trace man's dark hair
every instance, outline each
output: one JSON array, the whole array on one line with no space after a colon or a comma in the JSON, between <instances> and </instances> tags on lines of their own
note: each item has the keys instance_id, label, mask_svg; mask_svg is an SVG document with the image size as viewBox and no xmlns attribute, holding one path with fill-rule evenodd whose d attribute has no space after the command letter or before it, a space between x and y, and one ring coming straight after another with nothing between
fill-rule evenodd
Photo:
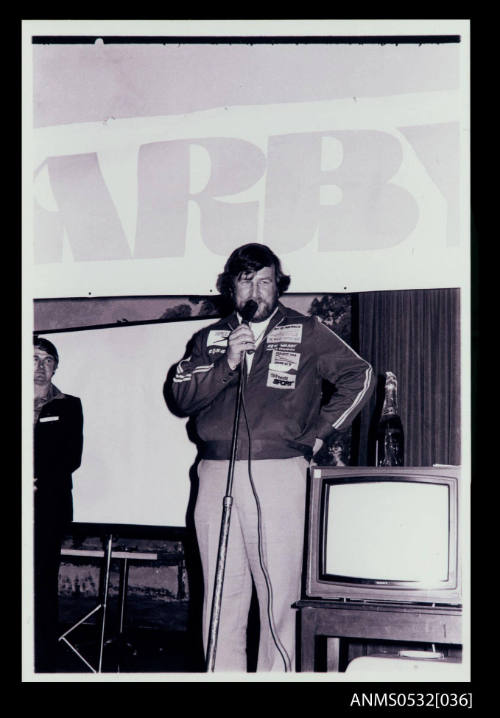
<instances>
[{"instance_id":1,"label":"man's dark hair","mask_svg":"<svg viewBox=\"0 0 500 718\"><path fill-rule=\"evenodd\" d=\"M225 265L224 270L218 277L216 286L221 295L227 298L232 298L234 294L234 281L243 275L256 272L265 267L274 266L279 297L289 288L291 278L283 273L279 258L274 254L270 248L265 245L256 243L249 243L238 248L232 252Z\"/></svg>"},{"instance_id":2,"label":"man's dark hair","mask_svg":"<svg viewBox=\"0 0 500 718\"><path fill-rule=\"evenodd\" d=\"M33 345L39 348L47 353L53 357L58 365L59 359L58 353L56 348L50 341L46 339L35 335L33 339Z\"/></svg>"}]
</instances>

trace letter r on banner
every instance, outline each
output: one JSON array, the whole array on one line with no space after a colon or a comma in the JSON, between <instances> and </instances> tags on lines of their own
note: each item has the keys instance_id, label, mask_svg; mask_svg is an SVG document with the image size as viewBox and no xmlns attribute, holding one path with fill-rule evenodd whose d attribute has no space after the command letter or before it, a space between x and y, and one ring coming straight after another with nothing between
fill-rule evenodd
<instances>
[{"instance_id":1,"label":"letter r on banner","mask_svg":"<svg viewBox=\"0 0 500 718\"><path fill-rule=\"evenodd\" d=\"M265 157L259 148L245 140L230 138L212 138L153 143L142 146L139 155L139 202L135 257L143 258L183 256L186 249L189 200L199 204L201 219L201 233L203 241L212 252L219 255L227 255L236 245L258 240L258 201L225 201L226 197L236 196L254 185L265 172ZM210 167L209 178L204 188L194 193L190 191L190 149L195 145L205 149L209 159Z\"/></svg>"}]
</instances>

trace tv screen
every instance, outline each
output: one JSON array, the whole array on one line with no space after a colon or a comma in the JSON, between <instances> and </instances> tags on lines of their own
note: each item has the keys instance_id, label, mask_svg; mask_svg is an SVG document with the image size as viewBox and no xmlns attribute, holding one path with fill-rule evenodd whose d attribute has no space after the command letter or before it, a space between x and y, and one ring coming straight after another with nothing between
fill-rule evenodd
<instances>
[{"instance_id":1,"label":"tv screen","mask_svg":"<svg viewBox=\"0 0 500 718\"><path fill-rule=\"evenodd\" d=\"M382 600L460 604L460 581L458 539L459 472L457 468L403 468L317 467L312 470L309 505L306 593L309 597L361 600Z\"/></svg>"}]
</instances>

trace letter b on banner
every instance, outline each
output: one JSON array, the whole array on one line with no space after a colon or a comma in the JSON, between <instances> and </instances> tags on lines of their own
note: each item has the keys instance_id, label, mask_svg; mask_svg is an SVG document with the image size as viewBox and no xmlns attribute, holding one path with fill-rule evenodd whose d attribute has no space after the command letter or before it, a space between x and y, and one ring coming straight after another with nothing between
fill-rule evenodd
<instances>
[{"instance_id":1,"label":"letter b on banner","mask_svg":"<svg viewBox=\"0 0 500 718\"><path fill-rule=\"evenodd\" d=\"M396 245L407 237L417 224L418 206L413 196L405 189L390 182L402 164L402 150L399 141L388 133L377 131L337 131L339 132L296 134L271 138L269 144L264 233L264 241L272 244L276 251L292 251L308 244L318 232L319 251L379 249ZM323 169L323 138L335 138L341 145L341 161L335 169ZM335 192L320 192L329 185ZM335 199L328 203L328 195Z\"/></svg>"}]
</instances>

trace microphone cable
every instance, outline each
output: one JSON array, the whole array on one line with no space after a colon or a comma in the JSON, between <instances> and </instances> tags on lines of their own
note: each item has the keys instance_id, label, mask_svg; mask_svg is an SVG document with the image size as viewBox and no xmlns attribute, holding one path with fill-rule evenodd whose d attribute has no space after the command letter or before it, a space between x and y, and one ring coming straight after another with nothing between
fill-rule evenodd
<instances>
[{"instance_id":1,"label":"microphone cable","mask_svg":"<svg viewBox=\"0 0 500 718\"><path fill-rule=\"evenodd\" d=\"M271 582L265 562L263 554L262 520L261 507L257 491L254 483L251 466L251 433L246 408L244 396L244 391L242 391L241 398L241 402L243 410L249 443L248 456L248 473L251 487L255 500L257 509L258 545L259 562L266 582L268 600L267 601L267 612L269 625L275 646L280 654L284 665L285 672L292 672L291 660L276 631L272 609L273 595ZM246 387L247 374L245 370L245 382L242 389Z\"/></svg>"}]
</instances>

